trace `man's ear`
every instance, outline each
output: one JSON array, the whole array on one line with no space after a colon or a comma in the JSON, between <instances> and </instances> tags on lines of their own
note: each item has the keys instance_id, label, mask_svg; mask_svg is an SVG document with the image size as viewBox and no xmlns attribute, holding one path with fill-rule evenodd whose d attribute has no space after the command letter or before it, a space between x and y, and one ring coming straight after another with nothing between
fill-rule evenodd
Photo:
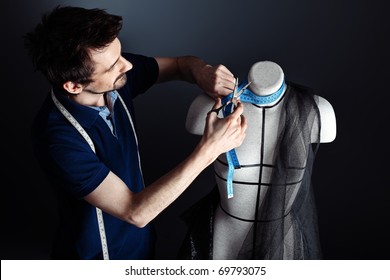
<instances>
[{"instance_id":1,"label":"man's ear","mask_svg":"<svg viewBox=\"0 0 390 280\"><path fill-rule=\"evenodd\" d=\"M64 89L71 94L77 95L78 94L83 90L83 86L81 84L72 82L73 81L68 81L64 83L63 86Z\"/></svg>"}]
</instances>

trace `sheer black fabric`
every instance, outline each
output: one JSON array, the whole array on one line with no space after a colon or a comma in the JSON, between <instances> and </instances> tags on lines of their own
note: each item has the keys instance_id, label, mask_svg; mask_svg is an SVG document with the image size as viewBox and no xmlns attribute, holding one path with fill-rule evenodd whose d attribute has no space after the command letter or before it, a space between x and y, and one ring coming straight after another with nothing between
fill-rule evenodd
<instances>
[{"instance_id":1,"label":"sheer black fabric","mask_svg":"<svg viewBox=\"0 0 390 280\"><path fill-rule=\"evenodd\" d=\"M219 202L219 195L217 186L215 186L211 192L182 214L181 218L185 221L188 227L187 233L178 254L178 259L191 259L195 260L212 259L213 253L213 234L214 212Z\"/></svg>"},{"instance_id":2,"label":"sheer black fabric","mask_svg":"<svg viewBox=\"0 0 390 280\"><path fill-rule=\"evenodd\" d=\"M321 259L321 251L317 221L316 209L311 180L315 155L319 146L320 132L320 116L317 104L318 97L312 89L288 81L283 104L283 108L280 118L278 136L271 180L271 186L267 190L262 205L257 207L256 217L236 259ZM178 259L212 259L213 218L215 207L219 207L217 187L211 193L187 211L183 216L188 226L188 231L178 255ZM259 192L264 191L261 187L261 180L259 177Z\"/></svg>"}]
</instances>

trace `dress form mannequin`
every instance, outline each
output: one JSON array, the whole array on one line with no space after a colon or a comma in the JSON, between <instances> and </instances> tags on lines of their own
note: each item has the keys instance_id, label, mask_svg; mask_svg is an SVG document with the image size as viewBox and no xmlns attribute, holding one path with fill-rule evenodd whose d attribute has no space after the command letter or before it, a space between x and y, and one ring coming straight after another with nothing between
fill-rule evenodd
<instances>
[{"instance_id":1,"label":"dress form mannequin","mask_svg":"<svg viewBox=\"0 0 390 280\"><path fill-rule=\"evenodd\" d=\"M226 191L228 167L225 155L221 155L214 163L215 176L219 193L220 204L215 208L213 220L212 259L266 258L271 259L288 259L319 258L319 253L311 253L305 243L306 234L315 239L316 231L315 225L307 230L300 226L306 220L300 216L305 206L311 213L313 202L307 195L310 184L311 166L307 163L312 161L310 143L330 143L336 138L336 121L333 108L327 100L315 94L308 98L313 101L303 102L299 107L294 104L303 98L301 94L294 95L295 91L299 92L308 90L292 83L286 82L282 68L272 61L259 61L252 66L247 77L250 82L249 91L258 96L269 96L281 89L282 94L268 103L259 105L243 102L245 115L248 125L246 137L242 145L235 149L241 168L235 169L233 179L234 197L229 199ZM204 128L204 120L214 102L211 98L204 94L197 97L191 105L186 119L186 128L191 134L202 135ZM291 140L292 153L283 150L289 149ZM279 181L278 177L287 177ZM316 219L313 213L310 218ZM281 165L280 171L276 165ZM296 129L296 123L300 123ZM223 117L221 111L219 116ZM295 115L299 115L295 120ZM295 155L299 155L296 160Z\"/></svg>"}]
</instances>

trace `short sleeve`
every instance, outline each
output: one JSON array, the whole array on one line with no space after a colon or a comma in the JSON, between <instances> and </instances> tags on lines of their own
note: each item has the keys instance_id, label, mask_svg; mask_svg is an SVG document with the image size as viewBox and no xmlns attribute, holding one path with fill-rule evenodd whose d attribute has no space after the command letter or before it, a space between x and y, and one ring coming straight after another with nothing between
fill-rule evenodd
<instances>
[{"instance_id":1,"label":"short sleeve","mask_svg":"<svg viewBox=\"0 0 390 280\"><path fill-rule=\"evenodd\" d=\"M46 140L47 144L40 147L46 147L47 151L43 151L42 155L46 155L47 158L43 159L46 165L45 167L52 171L48 173L53 175L52 180L67 192L76 198L81 199L90 193L99 186L102 181L106 178L110 170L97 156L83 137L76 131L74 127L67 125L52 125L48 132ZM57 177L62 179L57 181Z\"/></svg>"}]
</instances>

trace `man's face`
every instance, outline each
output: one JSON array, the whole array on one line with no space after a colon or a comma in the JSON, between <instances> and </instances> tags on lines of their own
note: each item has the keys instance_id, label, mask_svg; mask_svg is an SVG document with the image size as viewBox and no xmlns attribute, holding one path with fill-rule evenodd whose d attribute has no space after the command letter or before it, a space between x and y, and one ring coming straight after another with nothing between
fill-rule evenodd
<instances>
[{"instance_id":1,"label":"man's face","mask_svg":"<svg viewBox=\"0 0 390 280\"><path fill-rule=\"evenodd\" d=\"M130 70L133 66L131 63L121 56L121 45L119 39L116 38L110 45L102 50L95 50L91 51L91 55L92 59L95 64L95 70L92 76L93 82L87 86L82 90L90 93L99 94L113 90L119 89L125 85L127 79L125 73Z\"/></svg>"}]
</instances>

